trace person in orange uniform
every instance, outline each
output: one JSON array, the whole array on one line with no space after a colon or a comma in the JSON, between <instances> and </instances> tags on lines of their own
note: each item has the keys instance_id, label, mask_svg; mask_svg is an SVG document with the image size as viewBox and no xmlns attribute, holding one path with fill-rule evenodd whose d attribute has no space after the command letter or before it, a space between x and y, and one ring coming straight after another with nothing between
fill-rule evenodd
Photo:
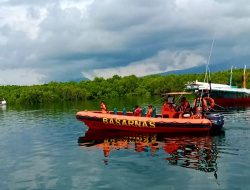
<instances>
[{"instance_id":1,"label":"person in orange uniform","mask_svg":"<svg viewBox=\"0 0 250 190\"><path fill-rule=\"evenodd\" d=\"M146 113L146 117L152 117L153 111L153 109L152 105L149 105L149 110L147 114Z\"/></svg>"},{"instance_id":2,"label":"person in orange uniform","mask_svg":"<svg viewBox=\"0 0 250 190\"><path fill-rule=\"evenodd\" d=\"M191 111L190 110L190 105L188 101L187 101L185 97L184 96L181 100L181 107L180 105L181 109L181 110L183 113Z\"/></svg>"},{"instance_id":3,"label":"person in orange uniform","mask_svg":"<svg viewBox=\"0 0 250 190\"><path fill-rule=\"evenodd\" d=\"M168 103L165 99L164 104L162 107L162 118L172 118L176 115L176 111L174 105L175 104L168 104Z\"/></svg>"},{"instance_id":4,"label":"person in orange uniform","mask_svg":"<svg viewBox=\"0 0 250 190\"><path fill-rule=\"evenodd\" d=\"M105 100L103 100L100 106L103 114L107 114L107 109L105 104Z\"/></svg>"},{"instance_id":5,"label":"person in orange uniform","mask_svg":"<svg viewBox=\"0 0 250 190\"><path fill-rule=\"evenodd\" d=\"M135 107L134 114L134 116L138 116L141 117L142 113L142 109L140 107L139 108L137 104Z\"/></svg>"},{"instance_id":6,"label":"person in orange uniform","mask_svg":"<svg viewBox=\"0 0 250 190\"><path fill-rule=\"evenodd\" d=\"M163 104L162 110L167 111L175 111L174 106L173 104L168 104L166 99L164 102L164 106Z\"/></svg>"}]
</instances>

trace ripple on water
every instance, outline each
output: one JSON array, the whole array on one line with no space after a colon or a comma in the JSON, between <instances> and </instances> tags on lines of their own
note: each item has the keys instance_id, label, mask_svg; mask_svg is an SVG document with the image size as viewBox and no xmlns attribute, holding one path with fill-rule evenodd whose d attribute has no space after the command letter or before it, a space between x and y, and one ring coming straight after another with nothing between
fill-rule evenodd
<instances>
[{"instance_id":1,"label":"ripple on water","mask_svg":"<svg viewBox=\"0 0 250 190\"><path fill-rule=\"evenodd\" d=\"M249 185L248 180L250 173L250 151L249 147L250 141L250 124L244 117L249 113L242 109L229 114L225 113L225 120L224 133L215 136L209 135L170 135L142 136L125 134L125 136L109 136L109 134L95 132L92 134L83 123L75 119L76 107L56 108L58 107L46 108L41 107L36 109L24 110L7 109L0 112L0 164L0 186L4 189L96 189L104 188L111 189L175 189L190 189L248 189ZM147 139L146 144L138 139ZM130 138L131 142L125 142Z\"/></svg>"}]
</instances>

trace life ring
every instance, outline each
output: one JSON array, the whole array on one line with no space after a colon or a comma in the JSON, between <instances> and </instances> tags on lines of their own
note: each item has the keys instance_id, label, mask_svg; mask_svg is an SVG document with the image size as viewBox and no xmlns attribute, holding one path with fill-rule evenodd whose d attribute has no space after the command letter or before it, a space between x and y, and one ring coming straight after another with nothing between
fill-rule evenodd
<instances>
[{"instance_id":1,"label":"life ring","mask_svg":"<svg viewBox=\"0 0 250 190\"><path fill-rule=\"evenodd\" d=\"M207 106L207 103L205 99L203 97L202 105L205 110ZM193 103L193 107L198 107L196 105L197 101L200 101L200 98L196 98Z\"/></svg>"},{"instance_id":2,"label":"life ring","mask_svg":"<svg viewBox=\"0 0 250 190\"><path fill-rule=\"evenodd\" d=\"M214 99L213 99L210 97L206 97L202 99L206 101L206 104L207 102L208 101L210 105L208 105L210 106L206 105L206 108L204 109L208 109L208 110L215 106L215 102Z\"/></svg>"}]
</instances>

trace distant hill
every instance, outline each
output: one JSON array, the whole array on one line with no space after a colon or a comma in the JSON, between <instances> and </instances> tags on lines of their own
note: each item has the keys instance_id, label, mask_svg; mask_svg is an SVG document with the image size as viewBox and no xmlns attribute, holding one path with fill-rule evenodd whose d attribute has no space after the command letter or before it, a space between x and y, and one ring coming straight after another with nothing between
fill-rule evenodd
<instances>
[{"instance_id":1,"label":"distant hill","mask_svg":"<svg viewBox=\"0 0 250 190\"><path fill-rule=\"evenodd\" d=\"M250 66L250 60L246 57L242 57L239 61L239 58L232 59L222 63L216 64L210 64L209 67L211 73L217 72L219 71L230 70L232 65L238 69L241 68L243 69L245 65L246 65L249 70ZM203 66L199 66L181 70L177 70L160 73L157 74L162 75L167 75L174 74L178 75L191 74L191 73L196 74L201 74L206 72L206 65L201 65ZM79 77L75 78L67 79L64 81L59 81L62 82L69 82L73 81L78 82L85 81L89 81L89 79L84 77Z\"/></svg>"},{"instance_id":2,"label":"distant hill","mask_svg":"<svg viewBox=\"0 0 250 190\"><path fill-rule=\"evenodd\" d=\"M74 81L76 82L87 81L89 81L89 79L84 77L79 77L81 78L75 78L65 82L69 82Z\"/></svg>"},{"instance_id":3,"label":"distant hill","mask_svg":"<svg viewBox=\"0 0 250 190\"><path fill-rule=\"evenodd\" d=\"M236 63L240 61L238 60L234 62L234 60L230 60L230 61L217 64L215 64L209 65L210 72L212 73L225 70L230 70L232 65L238 69L241 68L243 69L246 64L247 68L250 68L250 59L248 63L246 63L246 61L243 57L242 62L243 63ZM206 72L206 65L202 65L204 66L199 66L186 69L180 70L170 71L162 73L158 73L161 75L177 74L192 74L190 73L197 74L201 74Z\"/></svg>"},{"instance_id":4,"label":"distant hill","mask_svg":"<svg viewBox=\"0 0 250 190\"><path fill-rule=\"evenodd\" d=\"M77 82L78 83L82 81L89 81L89 79L84 77L80 77L72 78L74 77L70 78L72 77L67 77L67 78L63 80L61 79L54 80L54 82L59 82L57 83L64 82L62 83L73 82ZM50 81L46 83L52 82Z\"/></svg>"},{"instance_id":5,"label":"distant hill","mask_svg":"<svg viewBox=\"0 0 250 190\"><path fill-rule=\"evenodd\" d=\"M158 74L162 75L177 74L175 75L184 74L188 74L192 73L197 74L201 74L205 72L205 66L197 66L199 67L194 67L186 69L181 70L167 71L169 72L160 73Z\"/></svg>"}]
</instances>

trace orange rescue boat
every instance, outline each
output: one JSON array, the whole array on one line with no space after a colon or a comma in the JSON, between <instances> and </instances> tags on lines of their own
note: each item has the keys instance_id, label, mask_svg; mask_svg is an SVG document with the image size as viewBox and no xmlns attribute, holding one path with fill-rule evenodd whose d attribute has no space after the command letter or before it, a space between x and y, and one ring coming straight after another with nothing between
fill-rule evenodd
<instances>
[{"instance_id":1,"label":"orange rescue boat","mask_svg":"<svg viewBox=\"0 0 250 190\"><path fill-rule=\"evenodd\" d=\"M152 132L187 133L196 133L214 131L220 131L224 123L224 118L221 114L205 112L204 107L208 108L208 106L202 105L206 101L201 97L196 99L194 107L189 113L183 113L174 109L174 100L173 93L169 93L168 101L167 104L162 107L162 114L158 114L154 113L152 117L135 116L133 112L116 111L115 109L106 114L105 114L100 111L81 111L76 114L77 119L84 122L90 129L115 130L129 131ZM175 93L175 95L179 93Z\"/></svg>"}]
</instances>

